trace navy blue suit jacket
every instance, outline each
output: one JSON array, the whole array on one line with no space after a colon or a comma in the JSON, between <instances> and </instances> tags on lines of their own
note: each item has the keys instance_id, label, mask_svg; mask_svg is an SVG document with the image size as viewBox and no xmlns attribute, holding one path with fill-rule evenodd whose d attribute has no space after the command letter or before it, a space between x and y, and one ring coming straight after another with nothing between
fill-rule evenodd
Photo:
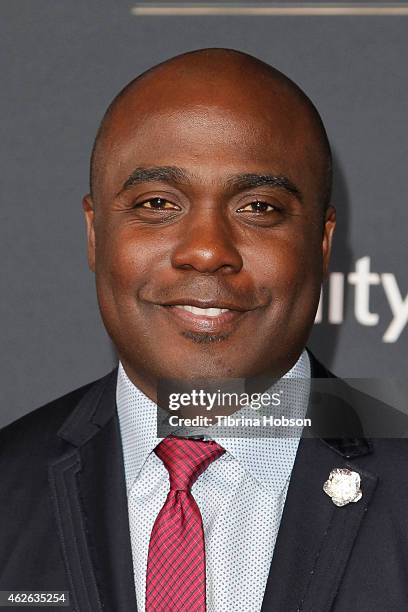
<instances>
[{"instance_id":1,"label":"navy blue suit jacket","mask_svg":"<svg viewBox=\"0 0 408 612\"><path fill-rule=\"evenodd\" d=\"M0 431L0 590L70 591L70 606L62 609L80 612L134 612L136 608L123 460L115 398L116 374L116 369L104 378L75 391L29 414ZM408 443L406 439L373 440L347 434L340 438L301 439L292 475L263 602L262 612L402 612L408 610ZM349 467L361 476L362 500L338 508L321 489L331 470L340 467ZM330 373L311 356L313 377L330 377Z\"/></svg>"}]
</instances>

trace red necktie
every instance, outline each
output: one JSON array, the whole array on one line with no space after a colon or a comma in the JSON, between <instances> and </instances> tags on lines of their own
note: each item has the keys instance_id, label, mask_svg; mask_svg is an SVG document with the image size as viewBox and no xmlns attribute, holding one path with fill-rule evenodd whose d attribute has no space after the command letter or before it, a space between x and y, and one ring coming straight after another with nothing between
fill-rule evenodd
<instances>
[{"instance_id":1,"label":"red necktie","mask_svg":"<svg viewBox=\"0 0 408 612\"><path fill-rule=\"evenodd\" d=\"M224 453L224 449L215 442L173 437L167 437L154 450L169 472L170 488L167 498L155 521L151 535L148 556L146 583L146 612L174 612L178 611L205 612L206 604L205 559L204 536L201 513L191 493L191 487L202 472L216 459Z\"/></svg>"}]
</instances>

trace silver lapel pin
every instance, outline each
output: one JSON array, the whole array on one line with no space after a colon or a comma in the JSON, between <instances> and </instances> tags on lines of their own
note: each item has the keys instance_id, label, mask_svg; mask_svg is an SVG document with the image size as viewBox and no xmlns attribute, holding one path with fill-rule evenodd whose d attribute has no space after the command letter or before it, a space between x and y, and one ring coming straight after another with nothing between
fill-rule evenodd
<instances>
[{"instance_id":1,"label":"silver lapel pin","mask_svg":"<svg viewBox=\"0 0 408 612\"><path fill-rule=\"evenodd\" d=\"M332 500L335 505L341 507L351 502L356 502L360 500L362 496L362 492L360 486L361 481L360 476L357 472L344 468L335 468L330 472L328 480L327 479L323 486L323 490Z\"/></svg>"}]
</instances>

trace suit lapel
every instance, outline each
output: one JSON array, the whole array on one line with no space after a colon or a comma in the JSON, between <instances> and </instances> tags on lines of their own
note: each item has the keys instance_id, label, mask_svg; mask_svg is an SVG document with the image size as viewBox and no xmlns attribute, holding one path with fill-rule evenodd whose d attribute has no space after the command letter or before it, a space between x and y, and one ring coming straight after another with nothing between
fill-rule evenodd
<instances>
[{"instance_id":1,"label":"suit lapel","mask_svg":"<svg viewBox=\"0 0 408 612\"><path fill-rule=\"evenodd\" d=\"M363 518L369 506L377 484L377 476L358 467L358 458L372 453L372 446L366 438L324 440L316 438L303 438L300 442L292 474L263 602L262 612L296 611L301 612L327 612L331 609ZM352 502L342 507L335 506L329 496L324 493L323 486L333 468L347 468L360 473L362 497L357 503ZM313 377L329 377L329 373L311 356Z\"/></svg>"},{"instance_id":2,"label":"suit lapel","mask_svg":"<svg viewBox=\"0 0 408 612\"><path fill-rule=\"evenodd\" d=\"M369 505L377 482L377 477L360 469L353 463L348 461L319 439L303 439L300 443L295 465L293 471L266 589L262 608L262 612L299 611L328 612L331 608L362 520ZM360 473L363 498L358 502L337 508L324 492L322 488L331 470L340 467L346 467Z\"/></svg>"},{"instance_id":3,"label":"suit lapel","mask_svg":"<svg viewBox=\"0 0 408 612\"><path fill-rule=\"evenodd\" d=\"M74 607L77 612L100 612L104 609L120 612L136 611L136 604L129 530L127 501L120 435L115 403L116 375L114 371L91 388L57 434L69 443L69 450L57 461L50 466L50 478L60 539Z\"/></svg>"}]
</instances>

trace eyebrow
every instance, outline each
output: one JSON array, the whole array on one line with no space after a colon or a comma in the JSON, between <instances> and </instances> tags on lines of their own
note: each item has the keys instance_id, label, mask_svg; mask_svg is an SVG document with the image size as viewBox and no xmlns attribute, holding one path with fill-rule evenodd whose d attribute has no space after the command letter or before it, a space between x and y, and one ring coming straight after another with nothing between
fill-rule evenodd
<instances>
[{"instance_id":1,"label":"eyebrow","mask_svg":"<svg viewBox=\"0 0 408 612\"><path fill-rule=\"evenodd\" d=\"M140 167L135 169L127 179L123 185L122 190L125 190L134 185L147 182L156 182L160 181L163 182L189 184L190 181L186 172L181 168L173 166L161 166L159 167L152 167L148 168Z\"/></svg>"},{"instance_id":2,"label":"eyebrow","mask_svg":"<svg viewBox=\"0 0 408 612\"><path fill-rule=\"evenodd\" d=\"M279 175L250 173L248 174L242 174L231 177L227 180L228 186L234 189L239 190L251 189L252 188L267 186L275 187L283 189L291 194L296 196L302 202L302 194L295 184L285 176Z\"/></svg>"},{"instance_id":3,"label":"eyebrow","mask_svg":"<svg viewBox=\"0 0 408 612\"><path fill-rule=\"evenodd\" d=\"M267 186L280 188L297 197L297 199L302 203L302 196L301 192L293 182L285 176L281 175L250 173L245 173L232 176L226 179L225 184L228 189L235 191L242 191L248 189ZM188 185L191 184L191 180L187 172L182 168L175 166L158 166L146 168L144 167L139 167L134 170L124 183L121 191L141 183L150 182L163 182Z\"/></svg>"}]
</instances>

